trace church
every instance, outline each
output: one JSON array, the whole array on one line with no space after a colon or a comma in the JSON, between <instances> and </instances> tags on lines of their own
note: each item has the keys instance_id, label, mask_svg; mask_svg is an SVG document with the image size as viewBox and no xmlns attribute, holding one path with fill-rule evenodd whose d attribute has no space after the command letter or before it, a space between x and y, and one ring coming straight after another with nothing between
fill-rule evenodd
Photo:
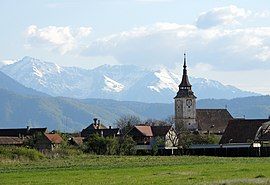
<instances>
[{"instance_id":1,"label":"church","mask_svg":"<svg viewBox=\"0 0 270 185\"><path fill-rule=\"evenodd\" d=\"M192 85L190 84L187 72L187 67L186 54L184 54L184 61L182 79L177 94L174 98L175 102L175 127L177 131L181 131L182 128L187 129L191 131L199 131L203 133L210 133L218 134L222 135L224 132L227 125L228 121L233 119L233 118L227 109L196 109L196 100L197 98L192 90Z\"/></svg>"}]
</instances>

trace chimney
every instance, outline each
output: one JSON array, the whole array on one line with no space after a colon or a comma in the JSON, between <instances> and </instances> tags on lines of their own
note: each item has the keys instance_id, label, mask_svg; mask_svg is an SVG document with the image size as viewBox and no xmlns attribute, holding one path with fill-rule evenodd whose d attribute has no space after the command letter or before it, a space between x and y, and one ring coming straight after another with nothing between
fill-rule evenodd
<instances>
[{"instance_id":1,"label":"chimney","mask_svg":"<svg viewBox=\"0 0 270 185\"><path fill-rule=\"evenodd\" d=\"M109 126L109 129L111 129L111 126Z\"/></svg>"},{"instance_id":2,"label":"chimney","mask_svg":"<svg viewBox=\"0 0 270 185\"><path fill-rule=\"evenodd\" d=\"M98 129L100 129L101 124L100 126L100 120L98 120L98 124L96 125L98 125Z\"/></svg>"},{"instance_id":3,"label":"chimney","mask_svg":"<svg viewBox=\"0 0 270 185\"><path fill-rule=\"evenodd\" d=\"M99 119L95 118L93 119L94 123L95 127L97 123L97 120Z\"/></svg>"}]
</instances>

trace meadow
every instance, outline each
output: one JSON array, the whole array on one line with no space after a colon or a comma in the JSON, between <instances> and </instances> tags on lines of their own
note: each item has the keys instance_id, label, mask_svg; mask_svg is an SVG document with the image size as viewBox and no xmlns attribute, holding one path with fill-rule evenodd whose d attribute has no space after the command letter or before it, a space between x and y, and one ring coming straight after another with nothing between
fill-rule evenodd
<instances>
[{"instance_id":1,"label":"meadow","mask_svg":"<svg viewBox=\"0 0 270 185\"><path fill-rule=\"evenodd\" d=\"M21 184L111 184L200 184L270 184L270 158L227 158L199 156L108 156L84 154L79 154L74 156L45 158L31 160L29 159L7 159L0 158L0 185Z\"/></svg>"}]
</instances>

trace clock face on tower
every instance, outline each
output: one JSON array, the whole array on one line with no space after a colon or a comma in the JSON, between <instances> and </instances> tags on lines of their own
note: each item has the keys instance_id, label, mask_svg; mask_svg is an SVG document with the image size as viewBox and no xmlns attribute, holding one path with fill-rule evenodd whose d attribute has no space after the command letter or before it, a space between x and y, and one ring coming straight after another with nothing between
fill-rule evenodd
<instances>
[{"instance_id":1,"label":"clock face on tower","mask_svg":"<svg viewBox=\"0 0 270 185\"><path fill-rule=\"evenodd\" d=\"M186 101L186 105L189 107L192 106L192 100L191 99L187 99Z\"/></svg>"}]
</instances>

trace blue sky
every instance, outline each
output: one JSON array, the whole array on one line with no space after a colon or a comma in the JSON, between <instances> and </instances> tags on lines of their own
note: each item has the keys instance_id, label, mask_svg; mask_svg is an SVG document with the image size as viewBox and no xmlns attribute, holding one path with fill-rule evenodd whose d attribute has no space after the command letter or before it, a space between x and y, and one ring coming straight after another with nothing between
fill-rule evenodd
<instances>
[{"instance_id":1,"label":"blue sky","mask_svg":"<svg viewBox=\"0 0 270 185\"><path fill-rule=\"evenodd\" d=\"M188 54L188 61L190 72L193 76L203 77L218 80L226 84L234 85L241 88L270 95L270 81L266 78L270 71L270 1L200 1L152 0L107 0L41 1L30 0L24 1L0 0L0 22L1 26L0 49L0 61L5 64L28 55L33 57L67 66L77 66L85 68L92 68L104 64L133 64L149 68L153 68L165 66L171 69L180 71L179 67L182 62L182 55L185 50Z\"/></svg>"}]
</instances>

